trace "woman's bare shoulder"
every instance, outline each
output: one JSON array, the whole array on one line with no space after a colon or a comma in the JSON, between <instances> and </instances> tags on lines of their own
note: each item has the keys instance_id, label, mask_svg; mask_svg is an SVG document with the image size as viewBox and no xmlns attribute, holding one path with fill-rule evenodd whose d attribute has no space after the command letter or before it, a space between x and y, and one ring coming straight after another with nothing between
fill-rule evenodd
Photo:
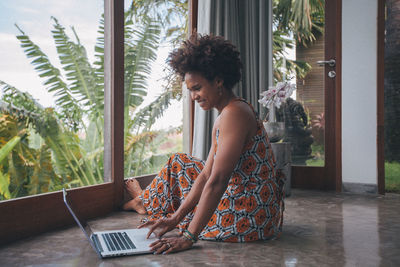
<instances>
[{"instance_id":1,"label":"woman's bare shoulder","mask_svg":"<svg viewBox=\"0 0 400 267\"><path fill-rule=\"evenodd\" d=\"M219 125L222 127L226 128L230 131L240 129L240 132L246 136L247 141L255 135L257 131L257 120L253 110L250 105L242 101L236 101L224 109L220 116L220 120Z\"/></svg>"},{"instance_id":2,"label":"woman's bare shoulder","mask_svg":"<svg viewBox=\"0 0 400 267\"><path fill-rule=\"evenodd\" d=\"M223 120L230 119L235 119L239 121L241 121L241 120L250 122L254 120L255 120L254 112L253 111L251 107L246 103L242 101L236 101L232 103L225 107L220 116L221 118L219 119Z\"/></svg>"}]
</instances>

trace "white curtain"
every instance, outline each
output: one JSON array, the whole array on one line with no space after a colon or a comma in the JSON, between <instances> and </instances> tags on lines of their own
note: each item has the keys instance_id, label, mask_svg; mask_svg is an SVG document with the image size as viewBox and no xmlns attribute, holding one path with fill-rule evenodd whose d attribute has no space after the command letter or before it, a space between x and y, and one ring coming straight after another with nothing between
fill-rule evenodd
<instances>
[{"instance_id":1,"label":"white curtain","mask_svg":"<svg viewBox=\"0 0 400 267\"><path fill-rule=\"evenodd\" d=\"M261 107L258 102L261 92L267 89L272 82L272 5L271 0L200 0L198 8L198 33L220 35L231 41L239 49L243 66L242 80L239 83L233 90L235 94L245 99L252 104L261 117L265 116L265 111ZM193 147L192 154L197 157L202 159L206 159L211 145L211 135L213 124L218 114L216 110L208 111L203 111L196 102L195 109Z\"/></svg>"}]
</instances>

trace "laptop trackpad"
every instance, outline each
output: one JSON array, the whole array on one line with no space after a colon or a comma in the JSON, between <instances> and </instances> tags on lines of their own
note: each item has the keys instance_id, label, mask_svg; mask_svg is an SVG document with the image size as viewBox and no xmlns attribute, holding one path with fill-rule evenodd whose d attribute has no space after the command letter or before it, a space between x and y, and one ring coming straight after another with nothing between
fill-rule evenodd
<instances>
[{"instance_id":1,"label":"laptop trackpad","mask_svg":"<svg viewBox=\"0 0 400 267\"><path fill-rule=\"evenodd\" d=\"M149 230L148 228L144 228L140 229L132 229L126 230L126 232L133 242L137 248L141 250L141 249L148 248L150 244L157 240L157 239L153 232L152 234L148 239L146 238Z\"/></svg>"}]
</instances>

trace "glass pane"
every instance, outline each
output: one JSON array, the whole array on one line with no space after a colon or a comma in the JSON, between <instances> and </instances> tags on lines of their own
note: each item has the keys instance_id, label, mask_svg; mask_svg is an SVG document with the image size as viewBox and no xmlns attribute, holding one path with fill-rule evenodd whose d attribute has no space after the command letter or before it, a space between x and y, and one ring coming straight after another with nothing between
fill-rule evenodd
<instances>
[{"instance_id":1,"label":"glass pane","mask_svg":"<svg viewBox=\"0 0 400 267\"><path fill-rule=\"evenodd\" d=\"M58 190L64 187L76 187L103 183L103 109L104 103L103 47L102 16L105 2L99 0L81 1L76 0L66 1L25 1L18 0L0 2L0 87L0 200L15 198Z\"/></svg>"},{"instance_id":2,"label":"glass pane","mask_svg":"<svg viewBox=\"0 0 400 267\"><path fill-rule=\"evenodd\" d=\"M396 4L392 1L388 1L386 6L387 10L386 14L385 31L385 47L384 51L385 55L384 66L385 69L384 74L384 97L385 101L384 106L384 127L385 131L384 135L385 179L385 188L386 192L391 192L400 193L400 114L399 101L400 103L400 69L399 65L400 37L400 28L398 23L400 16L400 6Z\"/></svg>"},{"instance_id":3,"label":"glass pane","mask_svg":"<svg viewBox=\"0 0 400 267\"><path fill-rule=\"evenodd\" d=\"M310 45L306 47L300 44L296 45L296 59L308 63L311 67L311 69L304 78L297 77L296 101L298 106L303 108L302 112L296 112L301 118L298 123L301 123L302 127L298 129L298 134L292 155L293 164L297 165L318 166L324 166L324 145L325 141L324 137L325 133L324 98L324 86L325 70L324 66L320 66L315 62L324 60L324 34L316 35L316 40Z\"/></svg>"},{"instance_id":4,"label":"glass pane","mask_svg":"<svg viewBox=\"0 0 400 267\"><path fill-rule=\"evenodd\" d=\"M125 177L131 177L148 174L157 173L166 162L171 154L182 151L182 96L180 83L169 69L166 62L169 52L185 38L185 27L187 23L187 1L175 1L137 2L134 9L130 8L130 4L126 2L125 45L125 123L124 131L125 139L125 155L124 172Z\"/></svg>"},{"instance_id":5,"label":"glass pane","mask_svg":"<svg viewBox=\"0 0 400 267\"><path fill-rule=\"evenodd\" d=\"M282 142L290 142L292 146L292 165L309 166L325 166L325 142L324 137L325 133L324 98L324 66L319 66L316 62L324 60L324 8L318 4L317 5L310 3L310 6L292 6L291 2L273 1L274 16L273 21L273 40L274 82L288 82L296 85L296 90L277 111L277 119L285 122L285 134ZM309 28L303 23L309 19L312 23L313 27ZM302 14L297 17L292 17L291 13Z\"/></svg>"}]
</instances>

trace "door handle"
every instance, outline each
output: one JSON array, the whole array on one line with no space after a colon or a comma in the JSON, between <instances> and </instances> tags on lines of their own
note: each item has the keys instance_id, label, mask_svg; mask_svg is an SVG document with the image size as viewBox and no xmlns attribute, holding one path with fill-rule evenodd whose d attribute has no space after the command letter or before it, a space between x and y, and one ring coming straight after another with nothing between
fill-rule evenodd
<instances>
[{"instance_id":1,"label":"door handle","mask_svg":"<svg viewBox=\"0 0 400 267\"><path fill-rule=\"evenodd\" d=\"M336 64L336 63L335 59L331 59L327 61L317 61L316 63L320 66L324 66L326 64L330 66L330 67L334 67Z\"/></svg>"}]
</instances>

